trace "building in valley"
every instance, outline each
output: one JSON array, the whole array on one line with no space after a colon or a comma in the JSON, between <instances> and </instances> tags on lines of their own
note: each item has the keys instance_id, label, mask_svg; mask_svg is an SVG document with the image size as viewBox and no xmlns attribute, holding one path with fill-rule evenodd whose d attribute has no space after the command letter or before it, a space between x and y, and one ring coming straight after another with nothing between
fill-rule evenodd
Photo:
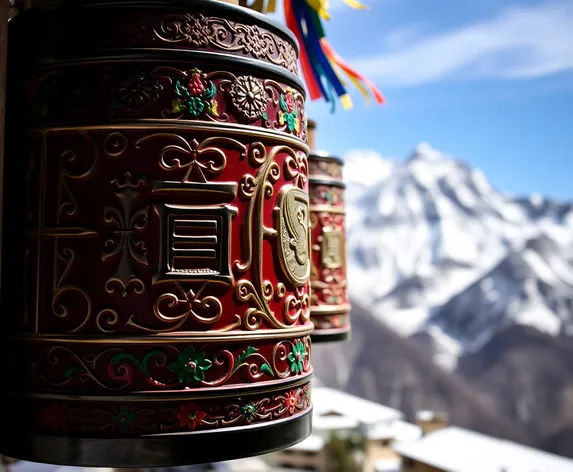
<instances>
[{"instance_id":1,"label":"building in valley","mask_svg":"<svg viewBox=\"0 0 573 472\"><path fill-rule=\"evenodd\" d=\"M402 467L400 472L573 472L573 460L512 442L488 436L465 429L451 426L433 430L417 440L400 442L395 444L394 449L402 458Z\"/></svg>"}]
</instances>

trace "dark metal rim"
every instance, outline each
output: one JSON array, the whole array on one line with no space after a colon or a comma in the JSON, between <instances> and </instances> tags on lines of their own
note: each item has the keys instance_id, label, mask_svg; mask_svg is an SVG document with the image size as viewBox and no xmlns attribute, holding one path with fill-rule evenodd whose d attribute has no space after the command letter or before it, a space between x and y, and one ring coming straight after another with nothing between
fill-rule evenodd
<instances>
[{"instance_id":1,"label":"dark metal rim","mask_svg":"<svg viewBox=\"0 0 573 472\"><path fill-rule=\"evenodd\" d=\"M215 0L97 0L64 0L57 9L62 10L66 10L74 8L142 8L183 9L188 12L191 9L196 10L222 12L235 18L244 19L257 24L274 32L291 42L298 56L299 53L299 44L294 34L284 25L280 22L268 16L245 7L238 6ZM38 14L32 9L23 12L16 17Z\"/></svg>"},{"instance_id":2,"label":"dark metal rim","mask_svg":"<svg viewBox=\"0 0 573 472\"><path fill-rule=\"evenodd\" d=\"M310 435L312 427L312 407L306 412L298 416L261 425L231 428L212 431L143 436L134 438L103 438L67 437L13 432L6 436L0 444L0 454L26 461L64 465L90 467L165 467L197 464L230 460L268 453L291 446L305 439Z\"/></svg>"},{"instance_id":3,"label":"dark metal rim","mask_svg":"<svg viewBox=\"0 0 573 472\"><path fill-rule=\"evenodd\" d=\"M315 343L324 343L342 341L351 339L351 331L349 328L347 331L337 332L327 332L329 331L323 332L317 331L311 334L311 341Z\"/></svg>"},{"instance_id":4,"label":"dark metal rim","mask_svg":"<svg viewBox=\"0 0 573 472\"><path fill-rule=\"evenodd\" d=\"M299 377L243 386L235 385L214 388L210 390L206 389L171 391L153 391L111 395L100 392L90 395L76 392L54 393L39 392L25 394L29 398L38 398L58 400L97 402L101 401L122 403L128 401L162 401L166 402L173 401L195 401L215 398L216 399L232 398L237 396L246 397L267 393L268 394L279 393L285 389L298 387L311 382L314 375L311 367L309 372ZM24 396L19 392L8 390L0 381L1 394L0 401L8 397L12 398Z\"/></svg>"},{"instance_id":5,"label":"dark metal rim","mask_svg":"<svg viewBox=\"0 0 573 472\"><path fill-rule=\"evenodd\" d=\"M154 61L168 62L180 62L187 63L192 62L233 68L242 73L246 70L255 72L263 71L298 88L304 99L306 99L306 89L300 77L284 68L261 60L214 52L161 49L133 49L123 50L122 49L89 51L90 57L73 55L62 58L50 56L36 59L31 65L27 65L27 69L32 68L40 68L58 66L71 66L95 64L102 62L107 64L112 63L137 62L142 63Z\"/></svg>"},{"instance_id":6,"label":"dark metal rim","mask_svg":"<svg viewBox=\"0 0 573 472\"><path fill-rule=\"evenodd\" d=\"M332 155L325 151L320 151L314 150L310 152L309 157L308 156L309 161L320 160L327 161L331 161L335 162L340 165L344 165L344 160L339 157ZM309 128L308 121L307 122L307 128Z\"/></svg>"},{"instance_id":7,"label":"dark metal rim","mask_svg":"<svg viewBox=\"0 0 573 472\"><path fill-rule=\"evenodd\" d=\"M333 179L315 178L309 178L309 185L313 186L314 185L323 185L339 187L344 189L346 186L344 182L340 180Z\"/></svg>"}]
</instances>

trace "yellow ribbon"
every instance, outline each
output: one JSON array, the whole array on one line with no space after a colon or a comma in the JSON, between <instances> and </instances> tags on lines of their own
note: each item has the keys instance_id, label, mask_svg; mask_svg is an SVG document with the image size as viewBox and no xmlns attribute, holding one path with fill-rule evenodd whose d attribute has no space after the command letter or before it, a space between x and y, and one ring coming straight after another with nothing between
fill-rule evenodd
<instances>
[{"instance_id":1,"label":"yellow ribbon","mask_svg":"<svg viewBox=\"0 0 573 472\"><path fill-rule=\"evenodd\" d=\"M370 8L370 7L361 3L356 0L343 0L344 2L345 3L352 8L356 9L360 9L365 10Z\"/></svg>"},{"instance_id":2,"label":"yellow ribbon","mask_svg":"<svg viewBox=\"0 0 573 472\"><path fill-rule=\"evenodd\" d=\"M366 105L369 105L371 101L370 95L366 87L356 78L351 75L340 69L330 56L325 53L336 74L345 88L346 86L342 73L344 74L344 77L348 78L364 96L366 100ZM347 110L353 107L350 95L346 94L340 97L343 108Z\"/></svg>"},{"instance_id":3,"label":"yellow ribbon","mask_svg":"<svg viewBox=\"0 0 573 472\"><path fill-rule=\"evenodd\" d=\"M330 17L328 13L329 3L328 5L328 0L307 0L307 4L313 9L317 12L320 17L326 20L330 20Z\"/></svg>"},{"instance_id":4,"label":"yellow ribbon","mask_svg":"<svg viewBox=\"0 0 573 472\"><path fill-rule=\"evenodd\" d=\"M266 13L275 13L276 9L276 0L268 0L267 6L266 9Z\"/></svg>"}]
</instances>

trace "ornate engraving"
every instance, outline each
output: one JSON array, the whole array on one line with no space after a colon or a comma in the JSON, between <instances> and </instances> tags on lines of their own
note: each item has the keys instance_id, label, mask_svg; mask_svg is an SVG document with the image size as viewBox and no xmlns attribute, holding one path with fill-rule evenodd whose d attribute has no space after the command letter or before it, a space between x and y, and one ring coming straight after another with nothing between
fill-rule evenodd
<instances>
[{"instance_id":1,"label":"ornate engraving","mask_svg":"<svg viewBox=\"0 0 573 472\"><path fill-rule=\"evenodd\" d=\"M107 403L52 399L39 399L29 400L26 407L17 403L10 403L16 416L27 426L34 425L34 429L62 434L85 433L100 433L105 430L106 437L128 437L135 434L198 431L269 422L286 418L309 411L311 400L310 382L299 386L284 388L275 392L241 397L221 397L198 402L175 400L160 402L119 402Z\"/></svg>"},{"instance_id":2,"label":"ornate engraving","mask_svg":"<svg viewBox=\"0 0 573 472\"><path fill-rule=\"evenodd\" d=\"M119 157L127 150L128 146L128 139L123 133L119 132L111 132L103 141L102 146L105 154L111 157Z\"/></svg>"},{"instance_id":3,"label":"ornate engraving","mask_svg":"<svg viewBox=\"0 0 573 472\"><path fill-rule=\"evenodd\" d=\"M231 384L254 383L259 381L272 382L277 379L301 376L310 371L310 342L308 336L301 339L280 341L269 345L222 347L216 344L196 345L180 345L166 344L146 350L144 355L135 354L130 350L123 347L113 347L85 355L63 346L51 346L42 350L31 362L31 369L38 374L37 385L73 389L79 386L109 390L152 387L163 389L199 389Z\"/></svg>"},{"instance_id":4,"label":"ornate engraving","mask_svg":"<svg viewBox=\"0 0 573 472\"><path fill-rule=\"evenodd\" d=\"M324 176L328 177L342 180L343 176L342 171L342 164L339 162L332 159L321 159L311 156L312 157L309 161L309 172L313 177Z\"/></svg>"},{"instance_id":5,"label":"ornate engraving","mask_svg":"<svg viewBox=\"0 0 573 472\"><path fill-rule=\"evenodd\" d=\"M158 78L148 71L140 69L136 69L130 74L120 79L115 91L117 99L110 104L110 112L113 114L117 108L121 106L128 110L139 111L148 106L159 98L163 87Z\"/></svg>"},{"instance_id":6,"label":"ornate engraving","mask_svg":"<svg viewBox=\"0 0 573 472\"><path fill-rule=\"evenodd\" d=\"M168 14L163 18L159 29L154 29L153 32L158 39L171 44L178 44L187 43L196 48L209 48L222 50L228 53L233 52L245 54L257 59L263 59L285 68L291 72L297 74L297 56L296 51L292 44L269 32L261 29L255 25L246 25L227 20L219 17L207 17L200 13Z\"/></svg>"},{"instance_id":7,"label":"ornate engraving","mask_svg":"<svg viewBox=\"0 0 573 472\"><path fill-rule=\"evenodd\" d=\"M119 189L115 194L119 202L118 208L106 206L104 210L104 220L107 224L112 225L116 228L113 232L115 236L105 241L106 250L102 256L102 261L106 262L120 256L119 263L115 272L106 282L105 289L108 294L115 294L118 285L123 297L127 297L131 287L135 294L142 294L145 290L145 286L134 270L133 262L144 265L148 265L146 244L136 238L136 232L146 228L148 221L149 206L134 210L134 204L139 194L136 190L145 182L145 178L137 179L134 184L128 171L123 182L116 178L111 183Z\"/></svg>"},{"instance_id":8,"label":"ornate engraving","mask_svg":"<svg viewBox=\"0 0 573 472\"><path fill-rule=\"evenodd\" d=\"M262 84L255 78L251 76L238 76L230 88L229 93L233 104L239 113L243 115L248 121L253 121L261 118L268 121L267 108L267 104L268 98Z\"/></svg>"},{"instance_id":9,"label":"ornate engraving","mask_svg":"<svg viewBox=\"0 0 573 472\"><path fill-rule=\"evenodd\" d=\"M279 198L278 213L278 229L280 241L279 248L279 253L281 265L286 276L294 285L301 286L307 282L310 275L310 233L308 197L306 193L295 187L290 186L283 189Z\"/></svg>"},{"instance_id":10,"label":"ornate engraving","mask_svg":"<svg viewBox=\"0 0 573 472\"><path fill-rule=\"evenodd\" d=\"M288 156L285 161L284 168L285 176L290 179L295 181L292 183L299 188L303 189L308 179L308 161L306 155L303 153L297 153L296 157Z\"/></svg>"},{"instance_id":11,"label":"ornate engraving","mask_svg":"<svg viewBox=\"0 0 573 472\"><path fill-rule=\"evenodd\" d=\"M195 139L188 141L181 136L171 133L154 133L138 139L135 143L135 148L140 148L143 142L157 138L171 138L175 144L166 145L159 151L159 164L165 171L186 169L186 174L182 177L181 182L207 182L207 177L218 176L225 169L227 162L225 152L220 148L214 146L219 145L232 145L241 151L241 158L246 154L246 146L234 139L223 137L213 137L205 139L200 143ZM171 153L177 153L188 157L188 161L184 163L177 157L173 157Z\"/></svg>"},{"instance_id":12,"label":"ornate engraving","mask_svg":"<svg viewBox=\"0 0 573 472\"><path fill-rule=\"evenodd\" d=\"M75 327L66 331L72 333L78 332L87 325L91 317L92 309L92 301L87 291L77 286L65 283L67 277L75 264L76 258L76 253L72 248L66 247L61 248L56 237L55 244L57 255L57 259L54 264L54 282L52 304L52 311L54 315L60 319L65 320L74 319L72 320L80 323ZM62 261L66 266L58 278L57 273L58 261ZM62 301L67 298L74 308L73 316L70 316L70 310L69 305ZM78 315L84 311L83 317Z\"/></svg>"},{"instance_id":13,"label":"ornate engraving","mask_svg":"<svg viewBox=\"0 0 573 472\"><path fill-rule=\"evenodd\" d=\"M81 153L78 157L77 152L72 149L66 149L60 154L60 160L58 194L59 209L57 219L58 225L63 216L71 217L76 215L77 207L77 203L75 197L70 190L69 181L75 182L84 181L91 178L98 164L99 158L99 149L93 138L90 137L88 133L79 131L73 134L81 136L88 142L93 151L93 160L86 163Z\"/></svg>"},{"instance_id":14,"label":"ornate engraving","mask_svg":"<svg viewBox=\"0 0 573 472\"><path fill-rule=\"evenodd\" d=\"M286 299L283 308L284 318L292 322L300 318L304 321L308 321L310 313L309 309L311 300L305 288L301 287L296 287L294 295L289 295Z\"/></svg>"},{"instance_id":15,"label":"ornate engraving","mask_svg":"<svg viewBox=\"0 0 573 472\"><path fill-rule=\"evenodd\" d=\"M203 207L195 206L184 206L160 204L156 207L161 219L161 240L159 270L154 277L154 283L169 280L195 280L219 282L229 284L233 281L230 264L230 226L232 217L237 214L237 208L227 205L207 206Z\"/></svg>"}]
</instances>

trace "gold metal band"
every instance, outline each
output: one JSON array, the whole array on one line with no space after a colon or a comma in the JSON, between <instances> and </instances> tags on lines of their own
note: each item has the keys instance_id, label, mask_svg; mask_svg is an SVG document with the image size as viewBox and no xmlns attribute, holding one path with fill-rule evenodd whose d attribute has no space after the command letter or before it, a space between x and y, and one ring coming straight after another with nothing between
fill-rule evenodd
<instances>
[{"instance_id":1,"label":"gold metal band","mask_svg":"<svg viewBox=\"0 0 573 472\"><path fill-rule=\"evenodd\" d=\"M345 208L335 207L327 205L322 205L318 204L320 205L310 205L310 210L314 212L321 212L346 215L346 211Z\"/></svg>"},{"instance_id":2,"label":"gold metal band","mask_svg":"<svg viewBox=\"0 0 573 472\"><path fill-rule=\"evenodd\" d=\"M0 333L0 340L25 340L31 342L49 342L85 344L149 344L171 342L212 342L245 341L252 342L257 340L284 339L291 337L300 337L310 335L313 329L312 325L286 329L267 330L269 332L253 331L251 335L241 331L218 332L210 334L206 332L200 332L152 334L144 336L123 336L117 335L104 337L96 336L85 336L58 334L28 334L4 332Z\"/></svg>"},{"instance_id":3,"label":"gold metal band","mask_svg":"<svg viewBox=\"0 0 573 472\"><path fill-rule=\"evenodd\" d=\"M302 140L278 131L268 130L232 123L226 124L207 122L186 122L182 120L168 119L143 119L135 121L116 123L110 123L95 125L63 126L52 126L32 128L21 131L22 134L37 133L44 133L68 131L88 131L99 130L106 131L116 129L122 130L131 129L167 129L172 131L175 124L178 131L203 131L212 134L217 131L236 135L249 136L255 138L264 138L272 142L287 143L298 148L306 153L309 151L308 145Z\"/></svg>"}]
</instances>

